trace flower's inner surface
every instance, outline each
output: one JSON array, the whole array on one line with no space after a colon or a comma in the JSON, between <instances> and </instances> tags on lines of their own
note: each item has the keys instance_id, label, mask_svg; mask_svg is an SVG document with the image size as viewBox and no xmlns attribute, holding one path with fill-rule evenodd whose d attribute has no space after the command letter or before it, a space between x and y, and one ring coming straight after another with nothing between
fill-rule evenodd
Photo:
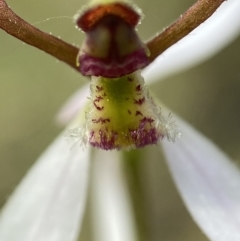
<instances>
[{"instance_id":1,"label":"flower's inner surface","mask_svg":"<svg viewBox=\"0 0 240 241\"><path fill-rule=\"evenodd\" d=\"M120 78L111 79L100 77L92 77L91 88L91 102L89 110L86 116L86 123L84 130L79 128L74 131L70 131L72 136L80 134L89 143L93 146L106 150L137 148L156 143L166 136L169 140L173 140L178 133L174 128L174 124L170 122L169 118L165 118L162 116L160 108L155 105L152 100L144 83L143 79L138 71Z\"/></svg>"}]
</instances>

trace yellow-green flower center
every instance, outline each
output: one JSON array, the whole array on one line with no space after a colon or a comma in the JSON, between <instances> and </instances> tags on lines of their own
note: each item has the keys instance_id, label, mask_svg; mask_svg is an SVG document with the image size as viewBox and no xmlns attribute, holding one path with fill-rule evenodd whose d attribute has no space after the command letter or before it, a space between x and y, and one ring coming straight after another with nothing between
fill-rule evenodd
<instances>
[{"instance_id":1,"label":"yellow-green flower center","mask_svg":"<svg viewBox=\"0 0 240 241\"><path fill-rule=\"evenodd\" d=\"M177 133L173 125L168 119L162 116L160 108L155 105L152 100L144 83L143 79L140 75L140 71L118 78L110 79L102 77L92 77L91 86L90 88L91 92L90 105L86 115L86 123L84 129L77 129L74 134L81 133L86 141L91 145L105 150L137 148L156 143L166 136L169 139L173 139ZM74 131L70 132L73 136Z\"/></svg>"}]
</instances>

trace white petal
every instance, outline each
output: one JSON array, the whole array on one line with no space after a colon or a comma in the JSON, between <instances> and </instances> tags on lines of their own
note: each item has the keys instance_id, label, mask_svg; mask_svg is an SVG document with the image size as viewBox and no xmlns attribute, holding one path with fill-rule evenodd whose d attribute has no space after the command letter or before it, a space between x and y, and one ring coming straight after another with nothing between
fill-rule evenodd
<instances>
[{"instance_id":1,"label":"white petal","mask_svg":"<svg viewBox=\"0 0 240 241\"><path fill-rule=\"evenodd\" d=\"M137 240L135 232L136 229L134 224L130 198L122 172L121 167L120 153L115 151L108 152L104 151L97 151L97 157L94 164L93 185L93 193L92 197L93 207L93 212L94 230L95 228L94 236L96 241L133 241Z\"/></svg>"},{"instance_id":2,"label":"white petal","mask_svg":"<svg viewBox=\"0 0 240 241\"><path fill-rule=\"evenodd\" d=\"M87 189L88 169L90 155L88 150L83 151L78 145L73 148L65 141L63 136L59 136L55 141L39 159L16 189L3 209L0 218L0 241L71 241L76 240L82 220L84 212Z\"/></svg>"},{"instance_id":3,"label":"white petal","mask_svg":"<svg viewBox=\"0 0 240 241\"><path fill-rule=\"evenodd\" d=\"M220 151L214 144L187 124L180 120L177 120L178 126L181 127L182 137L174 143L162 142L164 151L166 155L168 163L174 179L182 197L193 218L206 235L213 241L240 241L240 171L225 154Z\"/></svg>"},{"instance_id":4,"label":"white petal","mask_svg":"<svg viewBox=\"0 0 240 241\"><path fill-rule=\"evenodd\" d=\"M70 122L79 112L81 108L83 108L86 103L89 92L89 83L81 87L64 105L59 112L56 118L58 124L62 126L63 124L63 126Z\"/></svg>"},{"instance_id":5,"label":"white petal","mask_svg":"<svg viewBox=\"0 0 240 241\"><path fill-rule=\"evenodd\" d=\"M230 0L223 3L217 11L206 22L202 24L187 36L171 47L156 59L155 62L145 69L143 75L147 82L147 83L151 83L155 81L158 81L172 74L183 71L203 62L211 57L233 41L240 33L240 0Z\"/></svg>"}]
</instances>

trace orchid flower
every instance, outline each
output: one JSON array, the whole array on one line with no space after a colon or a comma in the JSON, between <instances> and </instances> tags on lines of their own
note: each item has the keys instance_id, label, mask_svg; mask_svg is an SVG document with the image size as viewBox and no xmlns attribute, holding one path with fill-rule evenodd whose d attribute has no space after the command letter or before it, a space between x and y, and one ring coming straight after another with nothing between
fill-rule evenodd
<instances>
[{"instance_id":1,"label":"orchid flower","mask_svg":"<svg viewBox=\"0 0 240 241\"><path fill-rule=\"evenodd\" d=\"M168 118L169 110L150 95L144 81L150 85L171 74L198 64L218 52L239 34L240 24L240 1L232 0L223 3L216 13L186 37L171 47L163 55L157 56L162 52L158 48L157 38L153 39L152 44L145 46L140 40L134 30L140 13L126 1L110 1L94 1L76 17L77 25L87 34L87 38L77 56L77 63L73 63L71 55L76 49L68 47L73 52L62 56L58 52L52 54L71 65L83 74L93 76L91 82L90 111L86 106L89 94L89 86L84 86L69 100L60 112L58 118L61 123L69 123L64 133L59 135L56 139L40 157L16 189L3 208L0 217L0 241L76 241L81 228L85 211L90 169L92 175L91 186L93 226L93 239L100 241L138 240L129 192L122 167L121 149L139 148L156 143L158 148L162 147L171 173L182 198L193 219L208 238L213 241L240 241L240 171L225 154L213 143L175 114ZM18 38L18 34L15 28L5 28L6 24L5 15L15 17L4 1L0 0L0 27ZM109 46L104 42L115 37L116 32L119 34L115 45L124 52L115 52L115 48L107 52ZM109 24L109 16L113 19L119 31L112 30ZM60 47L63 43L52 38L52 44ZM71 145L64 139L64 134L76 144ZM123 64L115 63L116 55L118 60L125 56ZM124 42L127 35L132 41L131 46ZM111 61L105 66L100 57L106 58ZM123 119L116 118L116 109L121 113ZM117 83L114 87L107 79L114 79ZM209 40L206 46L201 44L207 36ZM91 24L100 23L93 32ZM94 152L90 145L102 149ZM101 126L106 126L106 132L102 133ZM145 67L141 78L139 69ZM128 98L132 98L134 104L129 104ZM84 122L85 111L89 112ZM118 148L118 151L105 151ZM129 120L127 128L123 125ZM113 129L112 122L118 127ZM26 42L31 44L31 37ZM113 103L116 98L121 101ZM156 60L148 65L148 61ZM223 22L227 27L223 29ZM182 136L178 138L180 131ZM104 89L104 94L100 95Z\"/></svg>"}]
</instances>

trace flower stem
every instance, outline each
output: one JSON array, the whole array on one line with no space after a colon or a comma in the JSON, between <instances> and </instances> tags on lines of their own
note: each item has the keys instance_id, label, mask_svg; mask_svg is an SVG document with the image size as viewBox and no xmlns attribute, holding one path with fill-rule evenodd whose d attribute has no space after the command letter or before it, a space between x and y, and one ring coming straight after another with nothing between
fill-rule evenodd
<instances>
[{"instance_id":1,"label":"flower stem","mask_svg":"<svg viewBox=\"0 0 240 241\"><path fill-rule=\"evenodd\" d=\"M71 45L65 42L60 39L53 36L51 34L45 33L41 31L24 20L14 13L8 6L5 0L0 0L0 28L7 32L9 34L19 39L28 44L46 52L47 53L53 56L59 60L64 62L77 70L76 61L76 57L78 53L78 48Z\"/></svg>"},{"instance_id":2,"label":"flower stem","mask_svg":"<svg viewBox=\"0 0 240 241\"><path fill-rule=\"evenodd\" d=\"M171 46L187 35L210 17L225 0L199 0L191 7L182 15L181 15L179 19L167 28L162 32L146 43L149 49L151 54L149 57L151 62L162 53Z\"/></svg>"}]
</instances>

